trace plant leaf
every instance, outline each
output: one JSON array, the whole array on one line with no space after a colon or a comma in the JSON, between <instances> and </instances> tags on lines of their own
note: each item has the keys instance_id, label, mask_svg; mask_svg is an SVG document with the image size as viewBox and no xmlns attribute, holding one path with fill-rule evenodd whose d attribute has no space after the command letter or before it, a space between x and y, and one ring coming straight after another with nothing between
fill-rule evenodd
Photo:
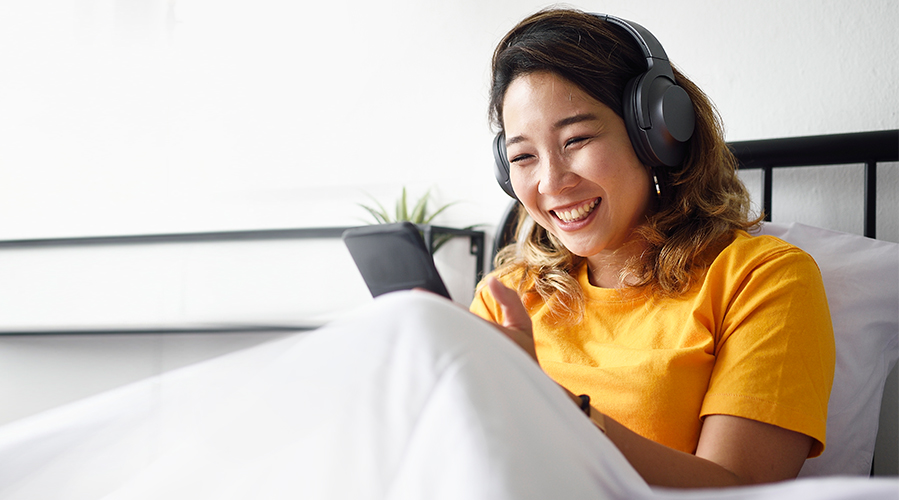
<instances>
[{"instance_id":1,"label":"plant leaf","mask_svg":"<svg viewBox=\"0 0 899 500\"><path fill-rule=\"evenodd\" d=\"M407 208L407 194L406 189L407 188L403 187L401 197L397 200L396 213L396 220L397 222L409 220Z\"/></svg>"},{"instance_id":2,"label":"plant leaf","mask_svg":"<svg viewBox=\"0 0 899 500\"><path fill-rule=\"evenodd\" d=\"M418 201L413 209L409 220L414 223L419 224L424 224L427 216L427 202L430 195L428 190Z\"/></svg>"},{"instance_id":3,"label":"plant leaf","mask_svg":"<svg viewBox=\"0 0 899 500\"><path fill-rule=\"evenodd\" d=\"M438 215L451 206L455 204L455 202L451 203L449 203L439 208L422 222L424 224L430 224L433 219Z\"/></svg>"},{"instance_id":4,"label":"plant leaf","mask_svg":"<svg viewBox=\"0 0 899 500\"><path fill-rule=\"evenodd\" d=\"M357 204L362 208L366 210L369 214L373 216L375 220L375 224L386 224L391 222L389 215L382 205L375 200L374 201L378 208L376 209L366 205L362 204Z\"/></svg>"}]
</instances>

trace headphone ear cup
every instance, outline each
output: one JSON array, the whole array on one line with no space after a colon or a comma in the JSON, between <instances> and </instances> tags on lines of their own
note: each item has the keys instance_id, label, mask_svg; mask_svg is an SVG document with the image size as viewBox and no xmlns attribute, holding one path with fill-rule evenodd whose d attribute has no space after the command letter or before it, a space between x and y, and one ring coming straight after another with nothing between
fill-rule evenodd
<instances>
[{"instance_id":1,"label":"headphone ear cup","mask_svg":"<svg viewBox=\"0 0 899 500\"><path fill-rule=\"evenodd\" d=\"M654 167L660 165L658 159L653 152L646 135L641 128L637 121L637 116L640 112L639 106L637 102L638 88L640 82L646 74L642 74L629 80L625 88L624 96L623 111L626 129L632 145L638 157L643 164L650 167Z\"/></svg>"},{"instance_id":2,"label":"headphone ear cup","mask_svg":"<svg viewBox=\"0 0 899 500\"><path fill-rule=\"evenodd\" d=\"M638 156L645 165L652 167L673 167L679 165L685 156L688 142L692 136L695 126L695 113L692 106L692 102L685 90L667 77L654 75L650 72L642 74L628 82L625 91L624 113L627 130ZM641 124L640 116L648 118L649 122Z\"/></svg>"},{"instance_id":3,"label":"headphone ear cup","mask_svg":"<svg viewBox=\"0 0 899 500\"><path fill-rule=\"evenodd\" d=\"M648 141L653 152L663 166L673 167L679 165L686 155L688 142L692 136L695 125L695 113L693 109L691 100L685 90L666 77L656 77L650 83L648 103L652 126L646 130Z\"/></svg>"},{"instance_id":4,"label":"headphone ear cup","mask_svg":"<svg viewBox=\"0 0 899 500\"><path fill-rule=\"evenodd\" d=\"M497 181L504 192L514 199L518 200L511 185L510 172L510 165L507 156L504 133L497 134L493 141L494 169L494 173Z\"/></svg>"}]
</instances>

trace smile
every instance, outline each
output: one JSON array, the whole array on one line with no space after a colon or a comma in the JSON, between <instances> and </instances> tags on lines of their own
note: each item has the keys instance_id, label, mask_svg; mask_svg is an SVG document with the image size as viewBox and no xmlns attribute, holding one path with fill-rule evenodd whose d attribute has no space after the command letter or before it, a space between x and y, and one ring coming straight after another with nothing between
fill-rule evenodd
<instances>
[{"instance_id":1,"label":"smile","mask_svg":"<svg viewBox=\"0 0 899 500\"><path fill-rule=\"evenodd\" d=\"M551 212L562 221L567 223L579 221L587 217L597 205L600 199L595 199L567 210L555 210Z\"/></svg>"}]
</instances>

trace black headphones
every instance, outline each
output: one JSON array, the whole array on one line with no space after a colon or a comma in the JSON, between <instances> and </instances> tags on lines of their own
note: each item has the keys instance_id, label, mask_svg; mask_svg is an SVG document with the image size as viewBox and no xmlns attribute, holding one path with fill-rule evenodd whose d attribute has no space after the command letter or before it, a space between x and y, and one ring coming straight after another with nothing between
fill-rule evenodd
<instances>
[{"instance_id":1,"label":"black headphones","mask_svg":"<svg viewBox=\"0 0 899 500\"><path fill-rule=\"evenodd\" d=\"M625 89L623 112L628 135L638 157L642 163L653 169L654 175L664 174L657 171L656 167L674 167L682 161L686 153L688 142L692 136L695 124L695 114L690 97L682 87L678 86L666 54L660 43L648 30L637 24L610 15L594 14L595 16L624 28L635 40L646 58L647 70L629 81ZM493 141L494 167L496 179L504 191L513 198L517 198L512 188L509 174L510 166L507 156L504 133L500 132Z\"/></svg>"}]
</instances>

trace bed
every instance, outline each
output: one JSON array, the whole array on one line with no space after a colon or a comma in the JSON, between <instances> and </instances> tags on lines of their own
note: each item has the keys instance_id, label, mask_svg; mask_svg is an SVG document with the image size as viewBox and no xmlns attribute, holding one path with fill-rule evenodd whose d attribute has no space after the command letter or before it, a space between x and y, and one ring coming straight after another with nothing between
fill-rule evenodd
<instances>
[{"instance_id":1,"label":"bed","mask_svg":"<svg viewBox=\"0 0 899 500\"><path fill-rule=\"evenodd\" d=\"M896 408L895 387L884 397L884 388L899 356L899 244L874 239L876 204L865 196L867 237L774 220L761 229L806 249L821 266L837 336L837 372L828 421L828 447L823 456L807 462L798 481L762 487L678 492L646 488L610 443L595 434L576 409L565 412L564 395L517 352L483 332L487 326L455 307L420 293L393 294L314 331L300 331L228 355L172 371L4 425L0 429L0 498L500 498L897 498L899 478L866 476L896 473L888 452L875 451L878 430L887 450L897 448L895 414L880 409ZM790 165L865 164L870 194L876 191L876 163L899 161L899 131L732 143L743 168L764 171L763 188L769 189L773 171ZM525 384L513 391L500 383L505 372L515 372ZM497 228L497 245L515 236L506 230L508 213ZM489 363L476 363L467 358L481 352L495 352ZM762 195L767 213L777 213L770 194ZM543 450L554 459L534 462ZM339 361L318 354L339 351ZM424 324L440 326L423 336ZM357 367L369 367L364 377L356 373Z\"/></svg>"}]
</instances>

